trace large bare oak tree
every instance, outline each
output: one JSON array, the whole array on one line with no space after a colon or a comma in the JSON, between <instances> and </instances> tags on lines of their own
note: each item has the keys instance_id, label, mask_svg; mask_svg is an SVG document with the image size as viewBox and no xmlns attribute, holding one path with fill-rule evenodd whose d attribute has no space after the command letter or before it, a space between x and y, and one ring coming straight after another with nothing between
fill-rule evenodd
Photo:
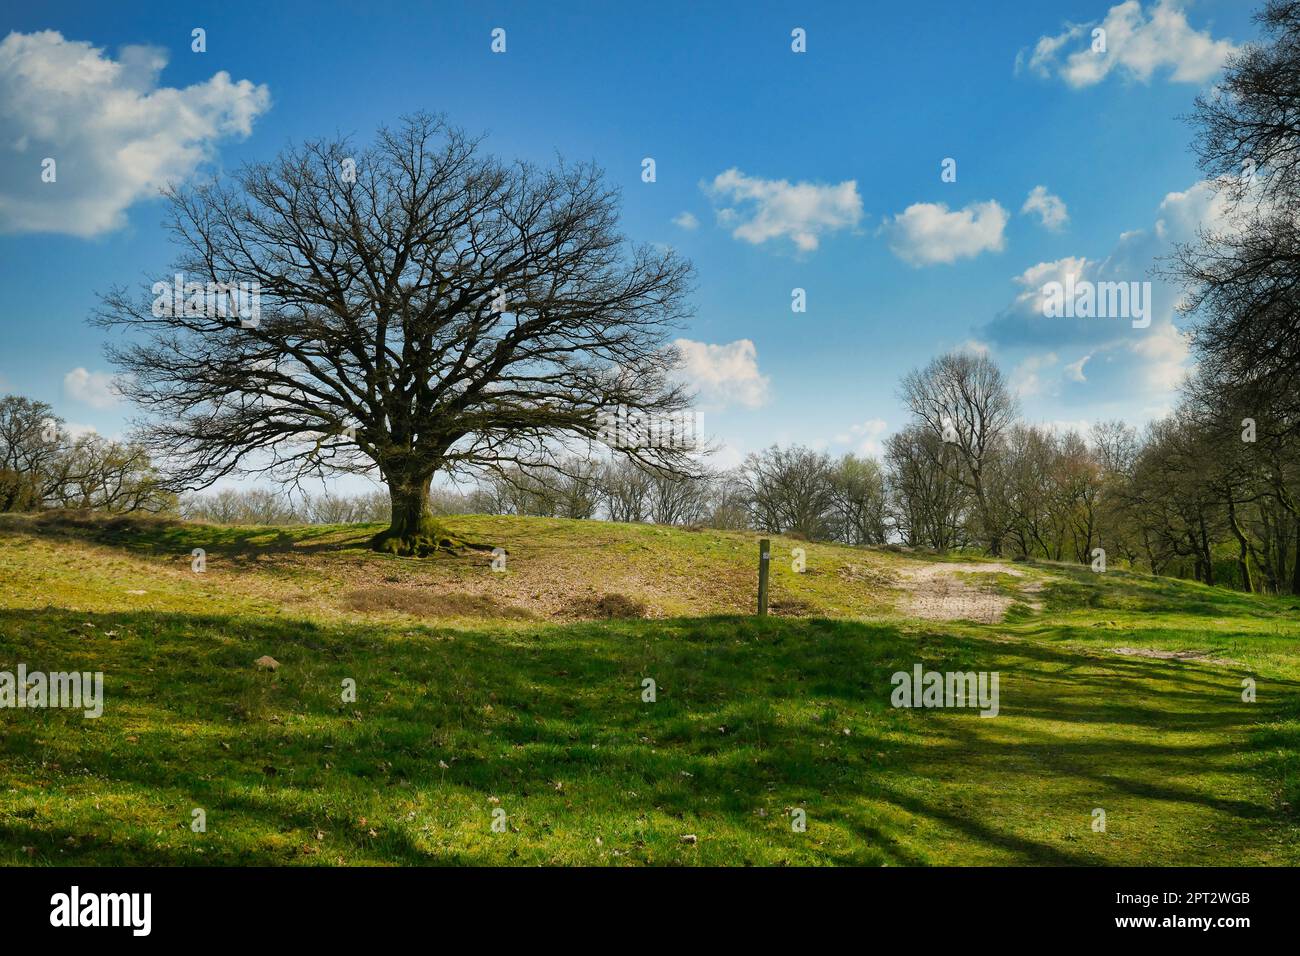
<instances>
[{"instance_id":1,"label":"large bare oak tree","mask_svg":"<svg viewBox=\"0 0 1300 956\"><path fill-rule=\"evenodd\" d=\"M310 142L283 152L275 162L246 165L233 180L170 192L169 228L181 251L173 271L197 286L181 308L157 285L143 299L118 288L105 296L95 321L131 333L109 355L123 373L123 391L146 410L152 452L170 464L186 487L201 487L230 473L265 473L291 482L339 471L379 472L392 494L392 525L372 542L379 550L421 555L454 544L429 514L428 494L434 475L534 467L602 438L602 415L662 419L686 414L691 397L674 381L669 333L686 316L691 266L671 252L630 244L618 231L618 195L592 165L503 163L483 152L480 142L435 116L418 115L378 134L374 145L358 155L347 140ZM672 469L687 461L687 450L672 442L621 449L646 464Z\"/></svg>"}]
</instances>

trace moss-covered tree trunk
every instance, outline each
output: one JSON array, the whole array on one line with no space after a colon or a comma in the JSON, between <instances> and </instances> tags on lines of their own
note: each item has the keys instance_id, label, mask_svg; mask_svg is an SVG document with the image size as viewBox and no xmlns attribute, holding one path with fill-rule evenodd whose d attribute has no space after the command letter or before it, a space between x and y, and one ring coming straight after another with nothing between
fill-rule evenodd
<instances>
[{"instance_id":1,"label":"moss-covered tree trunk","mask_svg":"<svg viewBox=\"0 0 1300 956\"><path fill-rule=\"evenodd\" d=\"M450 533L434 516L430 508L430 491L433 473L424 474L416 473L400 473L387 476L391 503L390 527L373 538L370 545L375 550L398 555L424 557L439 551L454 552L465 546L464 542Z\"/></svg>"}]
</instances>

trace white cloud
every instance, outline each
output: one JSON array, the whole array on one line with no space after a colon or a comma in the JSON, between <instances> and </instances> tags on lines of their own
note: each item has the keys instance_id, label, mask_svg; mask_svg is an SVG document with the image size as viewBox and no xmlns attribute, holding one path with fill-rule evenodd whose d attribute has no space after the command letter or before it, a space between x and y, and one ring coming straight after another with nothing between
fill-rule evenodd
<instances>
[{"instance_id":1,"label":"white cloud","mask_svg":"<svg viewBox=\"0 0 1300 956\"><path fill-rule=\"evenodd\" d=\"M741 339L725 344L712 344L681 338L673 342L681 356L680 368L684 377L698 392L702 398L720 405L739 404L753 409L764 405L768 399L769 379L759 372L755 343L748 339Z\"/></svg>"},{"instance_id":2,"label":"white cloud","mask_svg":"<svg viewBox=\"0 0 1300 956\"><path fill-rule=\"evenodd\" d=\"M1144 360L1144 384L1150 392L1169 392L1179 387L1188 371L1187 362L1190 355L1190 337L1171 324L1164 324L1151 329L1152 334L1139 338L1133 351Z\"/></svg>"},{"instance_id":3,"label":"white cloud","mask_svg":"<svg viewBox=\"0 0 1300 956\"><path fill-rule=\"evenodd\" d=\"M698 228L699 224L697 217L688 211L683 211L673 218L672 222L676 225L685 230L692 231Z\"/></svg>"},{"instance_id":4,"label":"white cloud","mask_svg":"<svg viewBox=\"0 0 1300 956\"><path fill-rule=\"evenodd\" d=\"M1058 419L1039 422L1040 426L1060 437L1073 431L1086 438L1089 434L1093 423L1087 419L1065 420Z\"/></svg>"},{"instance_id":5,"label":"white cloud","mask_svg":"<svg viewBox=\"0 0 1300 956\"><path fill-rule=\"evenodd\" d=\"M1056 353L1047 353L1039 355L1032 355L1023 360L1013 371L1011 377L1011 385L1019 397L1031 397L1039 394L1044 386L1040 378L1040 373L1052 368L1057 364L1058 359Z\"/></svg>"},{"instance_id":6,"label":"white cloud","mask_svg":"<svg viewBox=\"0 0 1300 956\"><path fill-rule=\"evenodd\" d=\"M1042 315L1045 301L1044 287L1050 283L1066 284L1068 280L1077 281L1098 265L1086 258L1068 256L1058 260L1042 262L1028 268L1013 280L1023 288L1017 296L1017 303L1030 314Z\"/></svg>"},{"instance_id":7,"label":"white cloud","mask_svg":"<svg viewBox=\"0 0 1300 956\"><path fill-rule=\"evenodd\" d=\"M714 447L714 452L710 457L708 462L712 467L722 471L730 470L739 466L743 463L747 454L745 443L737 439L727 438L716 439Z\"/></svg>"},{"instance_id":8,"label":"white cloud","mask_svg":"<svg viewBox=\"0 0 1300 956\"><path fill-rule=\"evenodd\" d=\"M1038 215L1040 224L1051 231L1059 231L1069 220L1066 204L1057 196L1048 192L1045 186L1039 184L1031 190L1020 211L1023 215L1033 213Z\"/></svg>"},{"instance_id":9,"label":"white cloud","mask_svg":"<svg viewBox=\"0 0 1300 956\"><path fill-rule=\"evenodd\" d=\"M63 382L64 393L71 399L88 404L95 408L106 409L114 407L120 400L115 377L109 373L89 371L83 367L78 367L65 374Z\"/></svg>"},{"instance_id":10,"label":"white cloud","mask_svg":"<svg viewBox=\"0 0 1300 956\"><path fill-rule=\"evenodd\" d=\"M852 425L847 432L841 433L835 436L835 442L842 445L855 444L856 450L864 454L880 457L883 453L882 439L887 429L887 424L883 419L873 418L859 424Z\"/></svg>"},{"instance_id":11,"label":"white cloud","mask_svg":"<svg viewBox=\"0 0 1300 956\"><path fill-rule=\"evenodd\" d=\"M66 40L59 32L49 30L28 34L13 32L0 41L0 232L58 232L89 238L124 226L126 209L136 201L156 195L160 186L190 177L201 163L211 158L216 140L250 135L253 121L271 105L267 87L242 80L234 83L224 70L205 81L183 88L156 86L168 54L157 47L122 46L116 61L88 42ZM56 181L42 182L42 162L47 157L55 160Z\"/></svg>"},{"instance_id":12,"label":"white cloud","mask_svg":"<svg viewBox=\"0 0 1300 956\"><path fill-rule=\"evenodd\" d=\"M1094 51L1094 23L1069 25L1058 35L1040 37L1027 63L1029 69L1045 78L1054 74L1075 89L1095 85L1117 70L1124 78L1146 83L1159 70L1167 72L1171 82L1203 83L1215 75L1228 57L1238 49L1230 40L1213 38L1209 30L1195 30L1189 25L1181 0L1159 0L1145 12L1139 0L1127 0L1110 8L1099 26L1105 31L1105 51ZM1076 40L1080 45L1062 61L1059 56L1065 47L1074 45ZM1017 59L1018 68L1026 62L1022 50Z\"/></svg>"},{"instance_id":13,"label":"white cloud","mask_svg":"<svg viewBox=\"0 0 1300 956\"><path fill-rule=\"evenodd\" d=\"M1058 50L1070 41L1084 34L1085 26L1081 24L1067 24L1065 31L1055 36L1042 36L1036 43L1027 63L1028 68L1038 74L1045 77L1049 75L1048 65L1055 61ZM1017 75L1026 65L1025 52L1023 48L1016 56L1015 71Z\"/></svg>"},{"instance_id":14,"label":"white cloud","mask_svg":"<svg viewBox=\"0 0 1300 956\"><path fill-rule=\"evenodd\" d=\"M974 257L985 251L1000 251L1004 245L1004 231L1008 218L1006 210L997 202L991 200L983 203L973 203L960 210L952 211L943 203L917 203L910 206L902 213L886 221L882 227L891 249L898 257L915 266L952 262L960 258Z\"/></svg>"},{"instance_id":15,"label":"white cloud","mask_svg":"<svg viewBox=\"0 0 1300 956\"><path fill-rule=\"evenodd\" d=\"M69 423L65 422L62 427L62 431L69 438L74 441L86 435L99 435L98 429L91 425L76 423Z\"/></svg>"},{"instance_id":16,"label":"white cloud","mask_svg":"<svg viewBox=\"0 0 1300 956\"><path fill-rule=\"evenodd\" d=\"M1065 378L1069 381L1080 383L1086 383L1087 379L1084 373L1084 366L1092 357L1091 353L1083 356L1075 362L1065 365L1063 371Z\"/></svg>"},{"instance_id":17,"label":"white cloud","mask_svg":"<svg viewBox=\"0 0 1300 956\"><path fill-rule=\"evenodd\" d=\"M1155 271L1176 243L1194 240L1201 229L1228 231L1242 226L1208 182L1201 181L1182 191L1169 192L1156 209L1153 226L1124 232L1102 258L1071 256L1030 266L1014 279L1019 289L1012 303L996 318L975 331L1000 349L1016 349L1033 356L1051 352L1072 357L1058 368L1041 367L1025 370L1023 387L1077 401L1092 398L1119 406L1117 413L1130 416L1170 405L1177 388L1193 367L1190 338L1178 326L1177 306L1184 290ZM1143 305L1150 327L1134 328L1123 318L1047 318L1043 310L1043 288L1049 281L1065 284L1070 276L1076 285L1086 282L1149 283L1150 296Z\"/></svg>"},{"instance_id":18,"label":"white cloud","mask_svg":"<svg viewBox=\"0 0 1300 956\"><path fill-rule=\"evenodd\" d=\"M1187 243L1197 240L1202 230L1224 235L1238 234L1247 227L1255 213L1270 214L1273 210L1260 197L1257 190L1234 208L1229 201L1225 190L1217 190L1209 180L1201 180L1185 191L1168 193L1159 207L1155 231L1158 238L1171 243Z\"/></svg>"},{"instance_id":19,"label":"white cloud","mask_svg":"<svg viewBox=\"0 0 1300 956\"><path fill-rule=\"evenodd\" d=\"M855 180L847 180L836 185L801 182L793 184L786 180L769 180L747 176L735 167L718 175L703 188L717 202L738 204L741 208L726 206L718 210L718 222L731 228L733 237L756 245L780 237L789 238L801 252L813 251L818 247L821 235L857 225L862 215L862 203Z\"/></svg>"}]
</instances>

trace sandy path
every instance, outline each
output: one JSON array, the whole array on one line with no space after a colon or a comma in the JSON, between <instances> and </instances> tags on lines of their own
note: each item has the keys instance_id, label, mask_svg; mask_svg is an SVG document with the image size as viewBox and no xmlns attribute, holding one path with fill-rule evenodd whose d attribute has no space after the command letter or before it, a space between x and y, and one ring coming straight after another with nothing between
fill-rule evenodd
<instances>
[{"instance_id":1,"label":"sandy path","mask_svg":"<svg viewBox=\"0 0 1300 956\"><path fill-rule=\"evenodd\" d=\"M1012 565L995 563L926 563L898 569L898 581L907 591L900 609L910 616L933 620L970 620L985 623L998 623L1016 598L977 581L964 579L959 575L1004 573L1020 578L1028 578L1023 569ZM1041 590L1041 582L1029 578L1020 590L1027 597ZM1030 598L1026 603L1035 604Z\"/></svg>"}]
</instances>

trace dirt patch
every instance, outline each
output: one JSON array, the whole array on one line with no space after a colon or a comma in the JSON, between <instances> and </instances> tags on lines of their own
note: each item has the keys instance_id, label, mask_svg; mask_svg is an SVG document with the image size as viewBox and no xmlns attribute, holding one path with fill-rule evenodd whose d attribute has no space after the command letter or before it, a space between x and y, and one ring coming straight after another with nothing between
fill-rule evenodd
<instances>
[{"instance_id":1,"label":"dirt patch","mask_svg":"<svg viewBox=\"0 0 1300 956\"><path fill-rule=\"evenodd\" d=\"M998 563L924 563L898 569L899 584L905 592L899 609L910 616L932 620L969 620L985 623L999 623L1012 604L1020 600L1037 610L1037 602L1010 594L991 583L973 580L963 575L978 575L1007 574L1017 578L1027 579L1026 571L1013 565ZM1021 595L1032 595L1042 590L1042 582L1028 578L1020 589Z\"/></svg>"},{"instance_id":2,"label":"dirt patch","mask_svg":"<svg viewBox=\"0 0 1300 956\"><path fill-rule=\"evenodd\" d=\"M1147 648L1118 647L1108 649L1113 653L1122 655L1156 659L1186 660L1228 666L1243 666L1238 662L1232 660L1210 657L1207 652L1190 650L1172 651L1159 650Z\"/></svg>"},{"instance_id":3,"label":"dirt patch","mask_svg":"<svg viewBox=\"0 0 1300 956\"><path fill-rule=\"evenodd\" d=\"M787 596L783 598L769 601L769 612L775 616L786 617L805 617L812 616L817 613L817 609L807 601L796 597Z\"/></svg>"},{"instance_id":4,"label":"dirt patch","mask_svg":"<svg viewBox=\"0 0 1300 956\"><path fill-rule=\"evenodd\" d=\"M567 615L590 619L646 618L646 607L644 602L638 601L621 594L607 594L597 598L589 597L578 599L567 610Z\"/></svg>"},{"instance_id":5,"label":"dirt patch","mask_svg":"<svg viewBox=\"0 0 1300 956\"><path fill-rule=\"evenodd\" d=\"M844 580L880 588L891 588L897 585L893 575L882 569L875 567L852 564L845 564L836 569L836 573Z\"/></svg>"},{"instance_id":6,"label":"dirt patch","mask_svg":"<svg viewBox=\"0 0 1300 956\"><path fill-rule=\"evenodd\" d=\"M349 610L363 612L398 612L420 617L456 617L530 619L535 616L526 609L503 603L488 595L451 592L427 592L406 588L377 586L352 591L345 597L344 606Z\"/></svg>"}]
</instances>

